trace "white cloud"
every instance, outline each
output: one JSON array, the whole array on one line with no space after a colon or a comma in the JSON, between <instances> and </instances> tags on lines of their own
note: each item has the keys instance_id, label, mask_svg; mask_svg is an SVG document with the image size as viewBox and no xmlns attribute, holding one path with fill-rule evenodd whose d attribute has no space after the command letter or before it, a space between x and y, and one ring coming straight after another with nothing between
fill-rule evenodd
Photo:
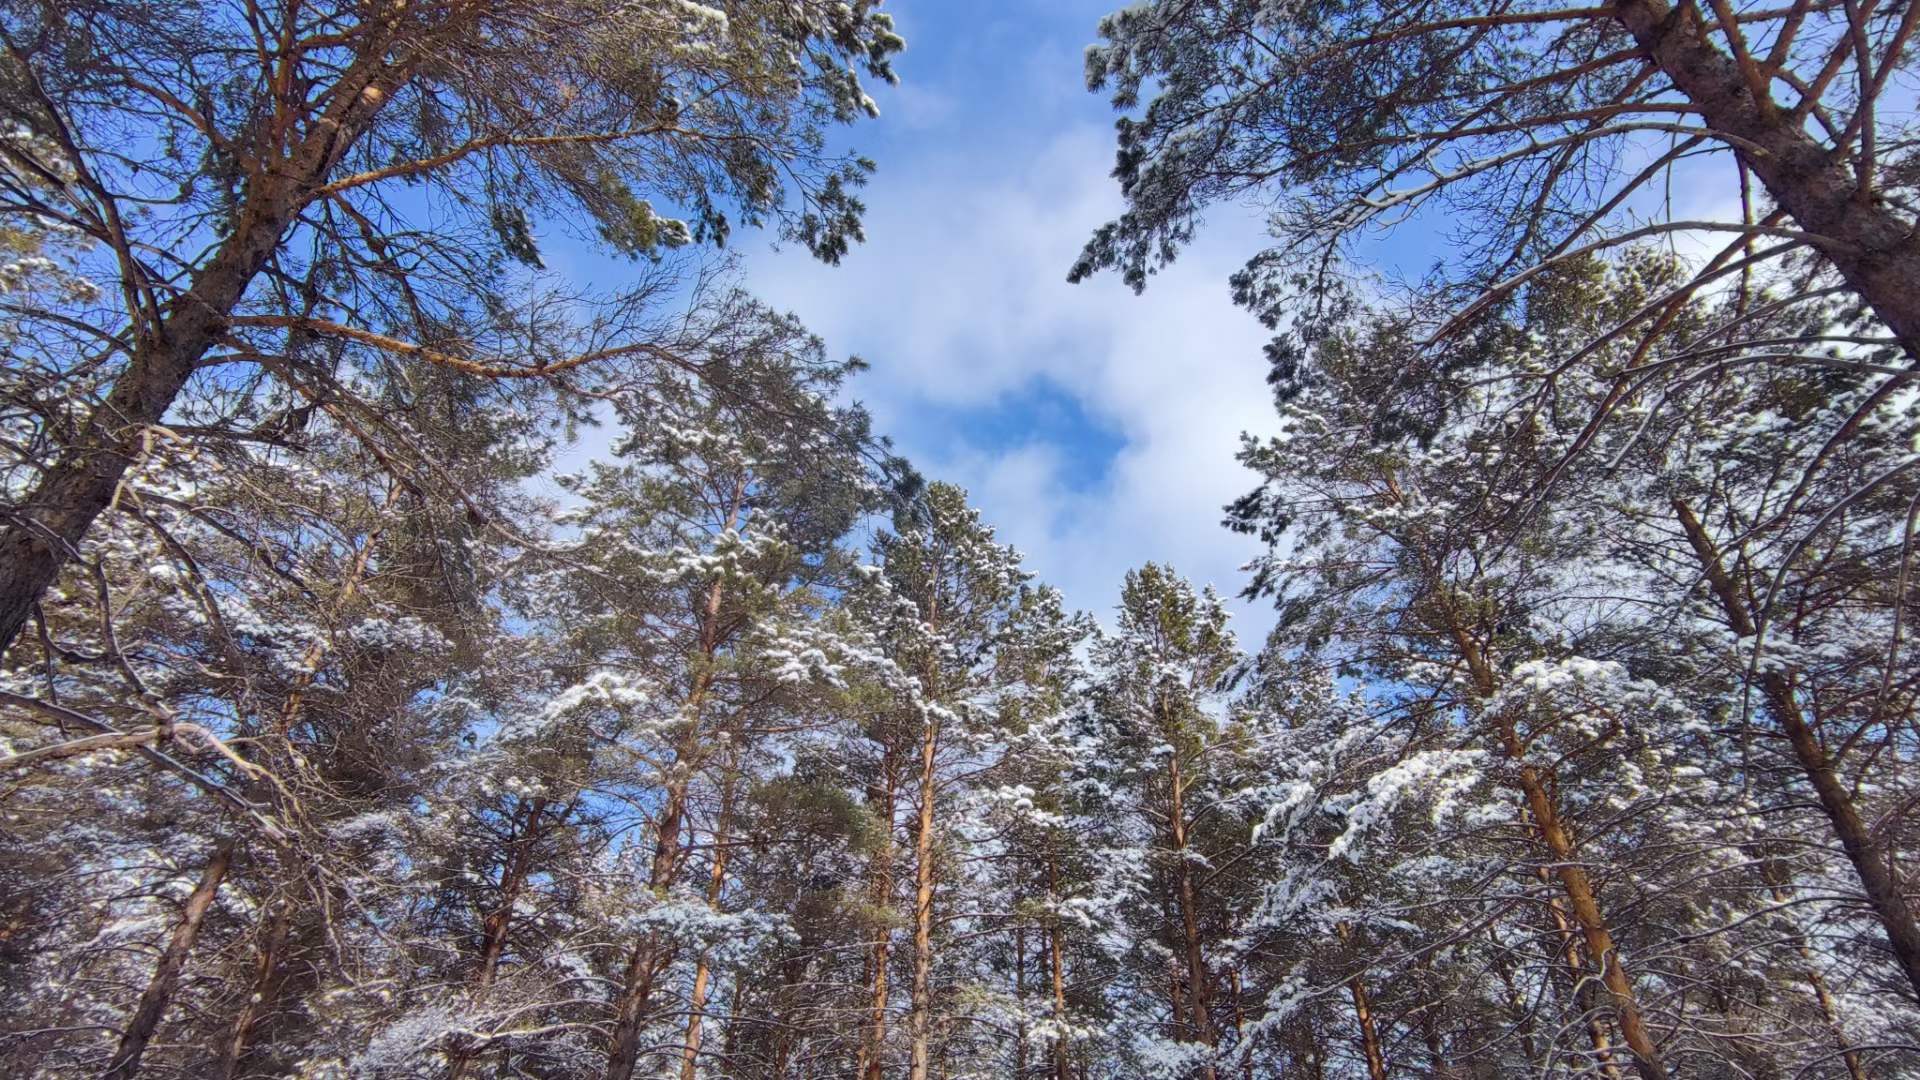
<instances>
[{"instance_id":1,"label":"white cloud","mask_svg":"<svg viewBox=\"0 0 1920 1080\"><path fill-rule=\"evenodd\" d=\"M1258 220L1214 221L1201 243L1136 297L1111 275L1073 287L1064 274L1088 234L1118 208L1108 130L1083 124L1025 153L1019 147L891 161L869 194L868 240L838 268L820 267L795 250L750 259L746 280L754 293L796 312L837 351L858 353L875 365L853 390L873 408L879 425L931 477L959 482L1044 579L1060 586L1075 605L1106 616L1125 570L1151 558L1232 594L1256 545L1220 527L1221 506L1250 487L1251 477L1232 460L1240 432L1272 426L1261 348L1267 333L1228 299L1226 277L1258 243ZM1004 426L953 442L924 437L959 411L1015 407L1040 384L1071 394L1087 416L1122 440L1097 483L1074 490L1072 456L1087 449L1068 432L1037 430L1009 441ZM1265 614L1248 612L1240 630L1255 645Z\"/></svg>"}]
</instances>

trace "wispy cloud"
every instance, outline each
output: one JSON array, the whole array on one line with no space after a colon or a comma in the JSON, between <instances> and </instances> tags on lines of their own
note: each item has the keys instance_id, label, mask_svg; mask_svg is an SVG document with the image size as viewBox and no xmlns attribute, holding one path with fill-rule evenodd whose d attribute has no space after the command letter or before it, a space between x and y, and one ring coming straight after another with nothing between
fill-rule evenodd
<instances>
[{"instance_id":1,"label":"wispy cloud","mask_svg":"<svg viewBox=\"0 0 1920 1080\"><path fill-rule=\"evenodd\" d=\"M1110 169L1110 133L1085 122L1038 141L1011 136L994 144L891 161L869 198L868 241L839 268L819 267L794 251L752 258L746 276L755 293L797 312L838 351L861 354L875 365L856 388L886 432L931 476L961 482L1042 577L1064 588L1073 603L1104 616L1126 568L1151 558L1234 593L1256 546L1219 526L1222 506L1252 482L1233 460L1240 432L1272 426L1260 349L1266 331L1229 301L1225 278L1257 241L1257 220L1216 221L1208 239L1137 297L1111 277L1072 287L1064 273L1090 231L1119 208ZM1056 395L1066 395L1086 422L1060 424L1058 410L1035 406ZM1254 612L1242 621L1265 625Z\"/></svg>"}]
</instances>

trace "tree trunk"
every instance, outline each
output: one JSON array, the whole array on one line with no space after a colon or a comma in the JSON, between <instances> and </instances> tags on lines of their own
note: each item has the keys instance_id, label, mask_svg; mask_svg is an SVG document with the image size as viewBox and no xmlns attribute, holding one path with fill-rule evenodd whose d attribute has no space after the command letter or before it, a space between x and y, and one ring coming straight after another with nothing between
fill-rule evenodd
<instances>
[{"instance_id":1,"label":"tree trunk","mask_svg":"<svg viewBox=\"0 0 1920 1080\"><path fill-rule=\"evenodd\" d=\"M1024 925L1015 925L1014 989L1017 1014L1015 1068L1013 1080L1026 1080L1030 1053L1030 1044L1026 1008L1026 938Z\"/></svg>"},{"instance_id":2,"label":"tree trunk","mask_svg":"<svg viewBox=\"0 0 1920 1080\"><path fill-rule=\"evenodd\" d=\"M1798 940L1798 948L1806 965L1805 976L1821 1010L1836 1048L1847 1068L1850 1080L1868 1080L1861 1057L1848 1037L1831 994L1817 966L1814 952L1801 935Z\"/></svg>"},{"instance_id":3,"label":"tree trunk","mask_svg":"<svg viewBox=\"0 0 1920 1080\"><path fill-rule=\"evenodd\" d=\"M230 865L235 845L230 840L219 846L206 866L198 883L186 902L155 968L151 981L142 996L103 1075L104 1080L126 1080L138 1074L142 1055L165 1013L205 916Z\"/></svg>"},{"instance_id":4,"label":"tree trunk","mask_svg":"<svg viewBox=\"0 0 1920 1080\"><path fill-rule=\"evenodd\" d=\"M282 951L291 928L292 906L283 896L275 899L255 958L254 973L248 997L230 1028L215 1074L218 1080L233 1080L240 1072L240 1065L255 1026L266 1012L273 997Z\"/></svg>"},{"instance_id":5,"label":"tree trunk","mask_svg":"<svg viewBox=\"0 0 1920 1080\"><path fill-rule=\"evenodd\" d=\"M1612 998L1612 1007L1624 1042L1634 1054L1636 1069L1644 1080L1665 1080L1668 1074L1640 1013L1633 988L1607 924L1601 912L1584 867L1575 861L1577 854L1537 771L1527 763L1519 766L1519 783L1539 832L1555 864L1558 877L1585 942L1587 954L1600 962L1602 982ZM1510 725L1507 730L1510 755L1521 761L1519 749Z\"/></svg>"},{"instance_id":6,"label":"tree trunk","mask_svg":"<svg viewBox=\"0 0 1920 1080\"><path fill-rule=\"evenodd\" d=\"M914 912L914 954L909 1031L911 1046L909 1080L927 1080L930 1074L932 930L935 877L933 833L937 791L936 760L940 725L929 715L925 722L922 743L918 817L915 839L916 881Z\"/></svg>"},{"instance_id":7,"label":"tree trunk","mask_svg":"<svg viewBox=\"0 0 1920 1080\"><path fill-rule=\"evenodd\" d=\"M1644 1080L1666 1080L1668 1074L1652 1038L1641 1017L1632 984L1598 904L1584 866L1578 862L1572 839L1559 819L1558 812L1538 770L1526 761L1524 751L1511 717L1497 719L1504 753L1517 767L1517 781L1536 829L1555 865L1555 871L1590 954L1601 966L1602 981L1611 998L1612 1009L1624 1042L1634 1054L1636 1070ZM1497 687L1492 665L1449 603L1443 607L1446 626L1481 698L1491 698Z\"/></svg>"},{"instance_id":8,"label":"tree trunk","mask_svg":"<svg viewBox=\"0 0 1920 1080\"><path fill-rule=\"evenodd\" d=\"M1184 817L1184 784L1177 751L1168 755L1170 791L1170 829L1176 866L1188 989L1188 1004L1198 1041L1211 1050L1217 1043L1208 1008L1208 977L1203 957L1198 915L1198 900L1187 855L1187 835ZM1205 1080L1216 1080L1216 1069L1210 1060L1201 1071Z\"/></svg>"},{"instance_id":9,"label":"tree trunk","mask_svg":"<svg viewBox=\"0 0 1920 1080\"><path fill-rule=\"evenodd\" d=\"M531 854L529 850L535 825L546 804L544 799L537 798L532 801L528 819L528 832L521 836L503 871L500 899L496 907L485 916L482 923L482 945L479 965L475 977L475 985L482 990L489 988L496 979L499 964L507 944L518 897L531 872Z\"/></svg>"},{"instance_id":10,"label":"tree trunk","mask_svg":"<svg viewBox=\"0 0 1920 1080\"><path fill-rule=\"evenodd\" d=\"M1571 999L1575 1007L1587 1015L1587 1031L1596 1062L1605 1080L1622 1080L1622 1074L1614 1058L1610 1032L1603 1018L1589 1005L1588 974L1578 938L1561 898L1549 899L1547 906L1555 926L1563 963L1570 981ZM1544 883L1550 882L1550 876L1544 868L1539 871L1540 880Z\"/></svg>"},{"instance_id":11,"label":"tree trunk","mask_svg":"<svg viewBox=\"0 0 1920 1080\"><path fill-rule=\"evenodd\" d=\"M1504 988L1522 1050L1529 1067L1542 1071L1532 1015L1525 998L1514 981L1512 963L1494 927L1489 925L1487 929L1488 935L1496 950L1496 967Z\"/></svg>"},{"instance_id":12,"label":"tree trunk","mask_svg":"<svg viewBox=\"0 0 1920 1080\"><path fill-rule=\"evenodd\" d=\"M226 330L225 318L270 256L291 217L291 205L263 206L255 199L207 267L196 276L188 293L163 309L158 329L135 344L127 370L118 378L104 402L87 418L78 440L61 453L20 508L18 520L0 533L0 654L14 641L33 607L76 551L94 520L112 503L127 468L140 456L151 427L159 424L200 360Z\"/></svg>"},{"instance_id":13,"label":"tree trunk","mask_svg":"<svg viewBox=\"0 0 1920 1080\"><path fill-rule=\"evenodd\" d=\"M856 1071L859 1080L882 1080L888 1006L891 929L884 924L876 930L870 945L868 968L870 1004L865 1035L862 1040ZM870 900L876 912L891 913L893 901L894 816L897 791L893 751L890 746L881 757L881 783L869 787L867 798L870 805L877 807L883 830L881 842L872 859L872 883Z\"/></svg>"},{"instance_id":14,"label":"tree trunk","mask_svg":"<svg viewBox=\"0 0 1920 1080\"><path fill-rule=\"evenodd\" d=\"M384 56L391 42L377 33L336 81L324 111L290 155L273 160L251 177L231 230L180 296L162 306L153 322L135 321L130 359L103 402L88 415L76 440L61 452L0 534L0 656L12 644L42 595L76 551L95 519L113 503L125 474L206 353L227 334L229 318L276 249L310 192L320 185L411 70L409 63L388 64Z\"/></svg>"},{"instance_id":15,"label":"tree trunk","mask_svg":"<svg viewBox=\"0 0 1920 1080\"><path fill-rule=\"evenodd\" d=\"M1868 1080L1862 1060L1852 1044L1821 971L1817 956L1796 913L1790 908L1794 895L1788 872L1782 863L1760 851L1754 856L1759 860L1762 880L1768 883L1775 903L1779 905L1781 918L1804 964L1803 975L1821 1012L1836 1050L1840 1053L1851 1080Z\"/></svg>"},{"instance_id":16,"label":"tree trunk","mask_svg":"<svg viewBox=\"0 0 1920 1080\"><path fill-rule=\"evenodd\" d=\"M703 952L698 960L690 1000L690 1009L683 1046L682 1080L697 1080L697 1061L702 1041L703 1010L707 1000L711 975L707 955ZM719 818L714 835L715 845L707 893L708 906L717 909L724 889L726 865L728 857L734 793L733 781L730 776L723 789Z\"/></svg>"},{"instance_id":17,"label":"tree trunk","mask_svg":"<svg viewBox=\"0 0 1920 1080\"><path fill-rule=\"evenodd\" d=\"M1803 231L1835 242L1818 246L1847 282L1901 340L1909 357L1920 362L1920 247L1907 224L1862 190L1862 181L1841 164L1845 159L1809 137L1803 124L1769 97L1757 97L1734 62L1710 40L1698 7L1684 4L1677 12L1664 0L1616 0L1613 16L1699 112L1707 128L1738 140L1736 154Z\"/></svg>"},{"instance_id":18,"label":"tree trunk","mask_svg":"<svg viewBox=\"0 0 1920 1080\"><path fill-rule=\"evenodd\" d=\"M700 722L714 679L715 662L722 643L719 622L723 597L723 582L717 579L709 586L700 613L697 665L687 697L688 726L678 747L676 769L668 784L648 884L657 895L671 888L680 856L680 835L685 817L688 788L692 781L692 763L702 754ZM672 943L662 941L658 931L650 931L636 947L625 972L606 1069L607 1080L630 1080L638 1060L640 1034L655 979L672 959ZM745 488L744 480L736 483L725 526L730 531L738 524Z\"/></svg>"},{"instance_id":19,"label":"tree trunk","mask_svg":"<svg viewBox=\"0 0 1920 1080\"><path fill-rule=\"evenodd\" d=\"M1069 1066L1067 1040L1064 1033L1067 1020L1067 1013L1064 980L1064 953L1063 932L1056 909L1048 929L1048 959L1052 998L1052 1013L1055 1026L1051 1049L1053 1080L1068 1080ZM1059 897L1057 854L1049 844L1048 859L1048 879L1049 899L1057 906Z\"/></svg>"},{"instance_id":20,"label":"tree trunk","mask_svg":"<svg viewBox=\"0 0 1920 1080\"><path fill-rule=\"evenodd\" d=\"M1369 1080L1387 1080L1386 1064L1377 1026L1366 990L1362 973L1356 973L1347 983L1362 1041L1363 1053L1367 1065ZM1351 931L1345 923L1337 923L1335 931L1343 943L1351 943Z\"/></svg>"},{"instance_id":21,"label":"tree trunk","mask_svg":"<svg viewBox=\"0 0 1920 1080\"><path fill-rule=\"evenodd\" d=\"M483 997L494 982L508 940L518 896L530 875L532 859L530 848L537 835L540 817L547 805L547 799L537 797L530 801L525 824L511 842L511 852L503 868L499 902L482 920L480 961L474 980L477 997ZM449 1052L448 1080L463 1080L469 1072L476 1054L457 1048Z\"/></svg>"},{"instance_id":22,"label":"tree trunk","mask_svg":"<svg viewBox=\"0 0 1920 1080\"><path fill-rule=\"evenodd\" d=\"M1244 988L1240 969L1236 967L1229 973L1230 987L1233 997L1233 1019L1236 1035L1237 1047L1242 1059L1243 1080L1254 1080L1254 1065L1252 1048L1247 1041L1245 1023L1244 1000Z\"/></svg>"},{"instance_id":23,"label":"tree trunk","mask_svg":"<svg viewBox=\"0 0 1920 1080\"><path fill-rule=\"evenodd\" d=\"M1920 925L1905 898L1903 882L1881 854L1853 801L1853 796L1806 719L1799 702L1792 672L1770 667L1756 676L1765 702L1787 737L1795 757L1854 870L1869 904L1884 930L1893 955L1916 994L1920 996ZM1725 567L1718 549L1691 508L1677 497L1671 504L1731 629L1739 638L1754 638L1757 630L1737 587Z\"/></svg>"},{"instance_id":24,"label":"tree trunk","mask_svg":"<svg viewBox=\"0 0 1920 1080\"><path fill-rule=\"evenodd\" d=\"M607 1080L631 1080L638 1060L641 1029L648 1010L654 980L671 958L671 944L662 940L658 931L649 931L634 949L624 973L622 991L617 1002L614 1033L610 1042L606 1072ZM682 775L669 785L649 877L649 887L658 892L669 887L677 869L680 831L684 819L687 778Z\"/></svg>"},{"instance_id":25,"label":"tree trunk","mask_svg":"<svg viewBox=\"0 0 1920 1080\"><path fill-rule=\"evenodd\" d=\"M293 732L306 708L306 695L318 677L331 646L331 631L338 626L363 587L371 557L389 524L384 512L393 507L402 489L397 479L390 478L381 513L353 550L339 589L329 604L325 624L328 633L319 634L303 652L280 709L270 729L273 737L262 742L262 751L272 763L291 770L302 766L292 743ZM255 1024L269 1009L276 986L279 963L292 918L291 904L282 895L267 933L266 945L257 956L252 991L235 1019L215 1073L222 1080L230 1080L237 1072ZM249 798L258 802L272 802L279 796L274 785L258 778L249 787Z\"/></svg>"}]
</instances>

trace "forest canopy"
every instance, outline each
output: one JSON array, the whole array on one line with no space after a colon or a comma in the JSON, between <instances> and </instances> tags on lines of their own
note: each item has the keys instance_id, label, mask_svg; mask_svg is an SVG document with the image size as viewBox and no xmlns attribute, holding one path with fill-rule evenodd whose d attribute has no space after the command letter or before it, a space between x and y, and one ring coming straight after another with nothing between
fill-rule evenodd
<instances>
[{"instance_id":1,"label":"forest canopy","mask_svg":"<svg viewBox=\"0 0 1920 1080\"><path fill-rule=\"evenodd\" d=\"M758 294L750 248L782 243L830 267L857 258L885 166L848 147L888 125L874 96L916 57L878 0L17 0L0 8L0 1071L29 1077L1206 1080L1871 1079L1920 1075L1920 677L1912 584L1920 517L1920 216L1910 1L1621 0L1591 8L1464 0L1144 0L1097 21L1079 78L1113 110L1114 213L1057 266L1084 290L1109 272L1140 292L1198 243L1232 243L1242 268L1218 286L1264 328L1273 414L1212 468L1240 478L1223 523L1259 552L1223 595L1135 536L1111 609L1078 611L950 476L924 475L862 401L867 367ZM1225 236L1208 211L1250 205L1265 232ZM1230 594L1273 612L1264 636L1237 633ZM932 251L911 272L953 289Z\"/></svg>"}]
</instances>

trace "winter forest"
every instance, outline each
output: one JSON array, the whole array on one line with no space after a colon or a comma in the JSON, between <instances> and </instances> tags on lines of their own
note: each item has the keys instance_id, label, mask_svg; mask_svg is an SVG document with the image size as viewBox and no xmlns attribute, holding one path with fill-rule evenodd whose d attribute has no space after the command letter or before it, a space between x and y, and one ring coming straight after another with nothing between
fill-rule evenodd
<instances>
[{"instance_id":1,"label":"winter forest","mask_svg":"<svg viewBox=\"0 0 1920 1080\"><path fill-rule=\"evenodd\" d=\"M1102 218L1040 253L1061 293L1146 305L1206 247L1239 267L1206 282L1266 346L1241 356L1214 319L1171 326L1174 377L1251 362L1260 421L1203 468L1238 497L1180 528L1245 544L1252 560L1210 585L1155 540L1089 514L1133 566L1090 600L1050 584L967 486L927 464L867 402L889 347L860 358L760 291L764 250L834 281L882 239L868 202L887 189L890 107L968 3L861 0L0 0L0 1074L8 1077L1211 1080L1887 1080L1920 1067L1920 96L1912 0L1150 0L1075 22L1085 54L1039 65L1100 110ZM930 249L903 269L971 322L1000 318Z\"/></svg>"}]
</instances>

